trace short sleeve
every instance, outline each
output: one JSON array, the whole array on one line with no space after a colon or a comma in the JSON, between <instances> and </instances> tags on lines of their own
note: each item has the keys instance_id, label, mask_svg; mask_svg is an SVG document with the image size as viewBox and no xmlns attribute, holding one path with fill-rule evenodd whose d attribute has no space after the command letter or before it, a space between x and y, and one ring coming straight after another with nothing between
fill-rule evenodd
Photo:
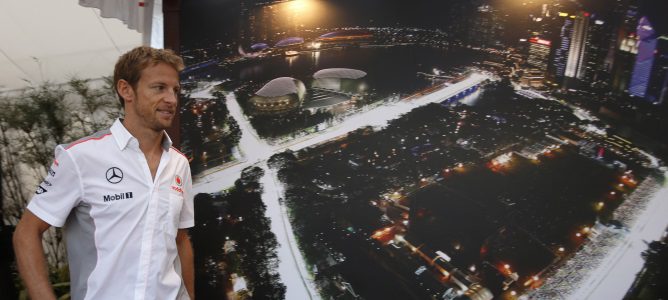
<instances>
[{"instance_id":1,"label":"short sleeve","mask_svg":"<svg viewBox=\"0 0 668 300\"><path fill-rule=\"evenodd\" d=\"M31 212L44 221L49 224L56 227L62 227L73 208L77 206L81 198L81 182L77 165L72 158L70 153L61 146L57 146L55 152L55 159L52 165L48 168L48 172L44 180L39 184L33 197L27 207Z\"/></svg>"},{"instance_id":2,"label":"short sleeve","mask_svg":"<svg viewBox=\"0 0 668 300\"><path fill-rule=\"evenodd\" d=\"M194 227L194 197L192 189L192 177L190 168L186 162L186 175L184 179L184 199L182 208L180 214L179 220L179 224L178 228L180 229Z\"/></svg>"}]
</instances>

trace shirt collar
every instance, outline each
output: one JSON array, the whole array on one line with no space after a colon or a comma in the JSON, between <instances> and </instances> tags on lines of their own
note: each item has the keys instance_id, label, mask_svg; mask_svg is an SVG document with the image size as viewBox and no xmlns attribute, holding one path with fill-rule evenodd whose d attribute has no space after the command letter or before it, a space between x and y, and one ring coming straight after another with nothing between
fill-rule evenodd
<instances>
[{"instance_id":1,"label":"shirt collar","mask_svg":"<svg viewBox=\"0 0 668 300\"><path fill-rule=\"evenodd\" d=\"M113 124L110 129L112 135L115 139L118 146L122 151L127 147L131 140L137 140L125 127L122 122L122 119L118 118ZM172 144L172 139L168 136L167 132L162 132L164 133L161 147L165 150L163 151L168 151Z\"/></svg>"}]
</instances>

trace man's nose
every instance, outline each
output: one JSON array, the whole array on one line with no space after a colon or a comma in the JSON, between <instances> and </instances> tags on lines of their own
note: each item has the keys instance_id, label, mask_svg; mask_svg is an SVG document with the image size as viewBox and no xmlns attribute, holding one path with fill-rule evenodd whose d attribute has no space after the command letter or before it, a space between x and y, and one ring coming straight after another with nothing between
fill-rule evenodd
<instances>
[{"instance_id":1,"label":"man's nose","mask_svg":"<svg viewBox=\"0 0 668 300\"><path fill-rule=\"evenodd\" d=\"M166 97L165 96L165 101L170 103L174 103L174 104L178 102L178 91L170 90L172 91L168 91Z\"/></svg>"}]
</instances>

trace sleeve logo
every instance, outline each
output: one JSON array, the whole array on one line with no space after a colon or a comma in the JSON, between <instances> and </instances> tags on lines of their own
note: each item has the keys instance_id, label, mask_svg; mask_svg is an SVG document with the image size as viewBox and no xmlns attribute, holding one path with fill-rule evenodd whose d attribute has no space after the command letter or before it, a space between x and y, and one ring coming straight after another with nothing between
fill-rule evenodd
<instances>
[{"instance_id":1,"label":"sleeve logo","mask_svg":"<svg viewBox=\"0 0 668 300\"><path fill-rule=\"evenodd\" d=\"M35 194L40 195L38 194L42 194L48 191L43 187L40 184L37 188L37 191L36 189Z\"/></svg>"}]
</instances>

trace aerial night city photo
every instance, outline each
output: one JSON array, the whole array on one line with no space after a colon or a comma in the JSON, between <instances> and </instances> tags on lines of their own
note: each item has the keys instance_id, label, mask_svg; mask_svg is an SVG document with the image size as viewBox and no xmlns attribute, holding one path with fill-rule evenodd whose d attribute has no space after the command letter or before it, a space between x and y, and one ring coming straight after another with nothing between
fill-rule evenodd
<instances>
[{"instance_id":1,"label":"aerial night city photo","mask_svg":"<svg viewBox=\"0 0 668 300\"><path fill-rule=\"evenodd\" d=\"M198 299L666 299L668 295L668 166L668 3L663 0L413 0L209 0L181 2L180 52L187 66L181 74L182 91L180 117L182 149L190 160L194 180L196 225L192 230Z\"/></svg>"}]
</instances>

